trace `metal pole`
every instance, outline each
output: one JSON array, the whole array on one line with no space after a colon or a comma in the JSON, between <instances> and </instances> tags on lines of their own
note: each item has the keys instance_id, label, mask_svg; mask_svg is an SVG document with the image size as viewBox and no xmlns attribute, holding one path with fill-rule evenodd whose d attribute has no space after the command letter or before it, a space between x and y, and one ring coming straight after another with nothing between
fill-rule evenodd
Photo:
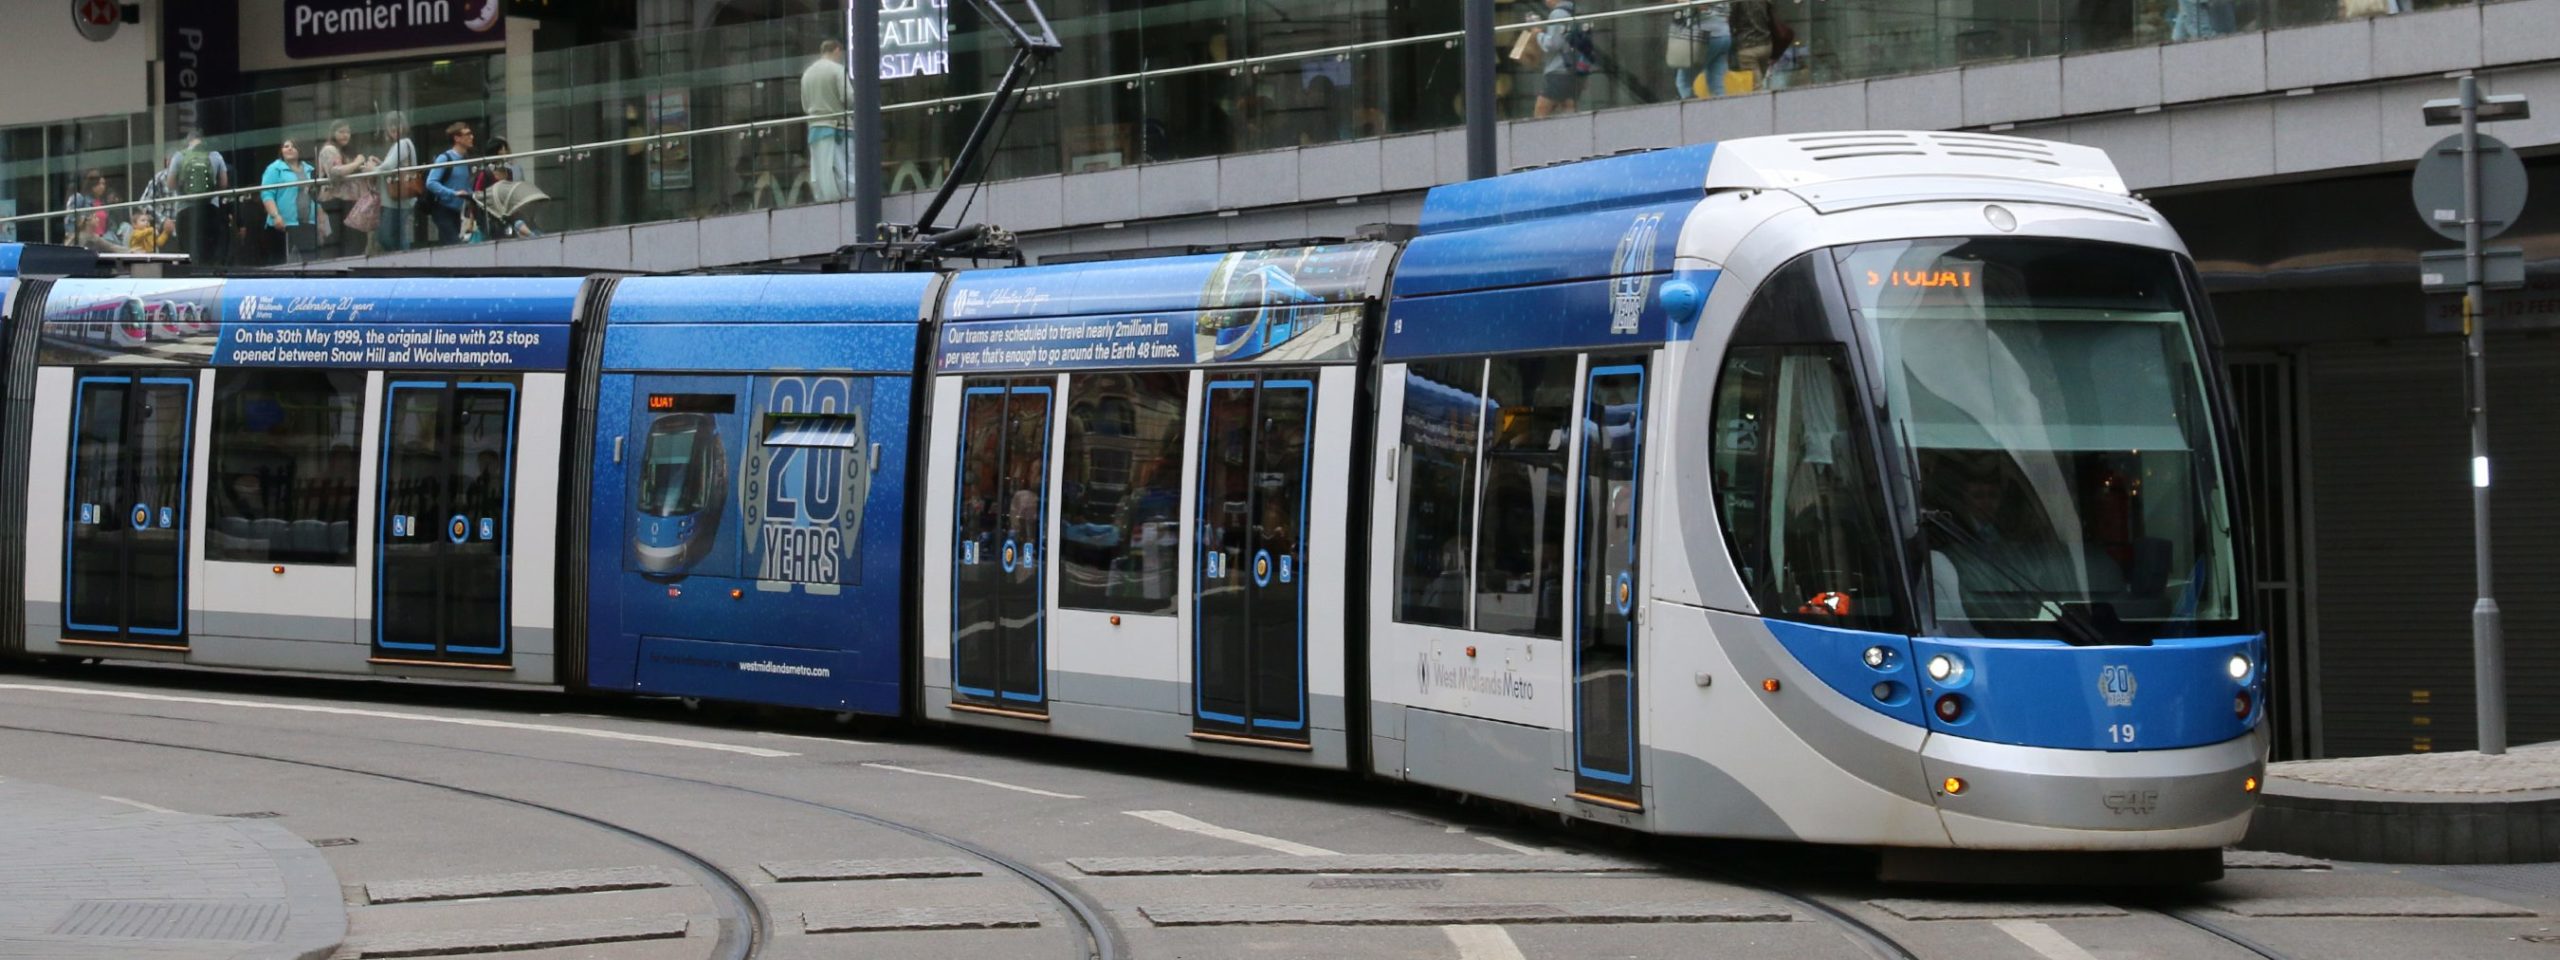
<instances>
[{"instance_id":1,"label":"metal pole","mask_svg":"<svg viewBox=\"0 0 2560 960\"><path fill-rule=\"evenodd\" d=\"M2485 755L2503 755L2507 746L2502 633L2499 609L2493 595L2490 505L2490 464L2487 439L2487 396L2484 360L2484 333L2479 315L2484 293L2482 270L2482 236L2477 115L2480 100L2475 76L2460 78L2463 166L2463 217L2467 281L2462 309L2466 342L2466 381L2469 409L2475 540L2475 569L2477 597L2472 615L2479 752Z\"/></svg>"},{"instance_id":2,"label":"metal pole","mask_svg":"<svg viewBox=\"0 0 2560 960\"><path fill-rule=\"evenodd\" d=\"M881 120L880 43L880 0L851 0L851 34L847 47L849 74L852 88L850 130L855 232L847 241L864 245L879 240L883 192L883 129Z\"/></svg>"},{"instance_id":3,"label":"metal pole","mask_svg":"<svg viewBox=\"0 0 2560 960\"><path fill-rule=\"evenodd\" d=\"M1495 74L1500 53L1494 33L1495 9L1493 0L1464 0L1464 20L1463 93L1468 179L1481 179L1496 175L1496 93Z\"/></svg>"}]
</instances>

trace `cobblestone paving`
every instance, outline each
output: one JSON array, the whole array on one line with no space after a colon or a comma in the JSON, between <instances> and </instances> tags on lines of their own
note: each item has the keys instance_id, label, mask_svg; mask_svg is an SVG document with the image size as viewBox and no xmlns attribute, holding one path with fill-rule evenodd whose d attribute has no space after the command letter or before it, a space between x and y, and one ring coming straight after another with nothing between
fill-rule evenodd
<instances>
[{"instance_id":1,"label":"cobblestone paving","mask_svg":"<svg viewBox=\"0 0 2560 960\"><path fill-rule=\"evenodd\" d=\"M2404 793L2472 795L2535 791L2560 790L2560 742L2515 747L2503 756L2486 756L2473 751L2395 755L2273 763L2269 768L2270 778L2345 787Z\"/></svg>"}]
</instances>

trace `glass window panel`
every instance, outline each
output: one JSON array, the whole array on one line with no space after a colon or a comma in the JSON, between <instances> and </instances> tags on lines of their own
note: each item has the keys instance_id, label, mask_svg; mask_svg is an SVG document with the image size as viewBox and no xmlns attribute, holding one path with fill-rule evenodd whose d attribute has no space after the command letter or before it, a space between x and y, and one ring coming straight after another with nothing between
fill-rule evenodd
<instances>
[{"instance_id":1,"label":"glass window panel","mask_svg":"<svg viewBox=\"0 0 2560 960\"><path fill-rule=\"evenodd\" d=\"M1575 374L1574 357L1502 358L1491 363L1487 380L1487 422L1481 494L1481 539L1475 557L1475 629L1501 633L1548 637L1561 637L1567 457Z\"/></svg>"},{"instance_id":2,"label":"glass window panel","mask_svg":"<svg viewBox=\"0 0 2560 960\"><path fill-rule=\"evenodd\" d=\"M224 370L216 375L207 559L246 562L352 564L364 379L362 373L300 370Z\"/></svg>"},{"instance_id":3,"label":"glass window panel","mask_svg":"<svg viewBox=\"0 0 2560 960\"><path fill-rule=\"evenodd\" d=\"M1070 384L1063 469L1062 607L1158 614L1173 614L1178 583L1182 452L1189 374L1177 372L1081 374Z\"/></svg>"},{"instance_id":4,"label":"glass window panel","mask_svg":"<svg viewBox=\"0 0 2560 960\"><path fill-rule=\"evenodd\" d=\"M1402 622L1465 628L1468 564L1473 552L1474 507L1483 416L1483 360L1413 364L1406 370L1400 446L1403 500L1399 507L1396 618Z\"/></svg>"}]
</instances>

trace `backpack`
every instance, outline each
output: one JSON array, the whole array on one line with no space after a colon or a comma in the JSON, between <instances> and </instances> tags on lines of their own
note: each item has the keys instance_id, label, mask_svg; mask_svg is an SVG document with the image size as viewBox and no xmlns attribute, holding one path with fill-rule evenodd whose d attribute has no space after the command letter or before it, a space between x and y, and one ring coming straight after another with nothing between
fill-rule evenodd
<instances>
[{"instance_id":1,"label":"backpack","mask_svg":"<svg viewBox=\"0 0 2560 960\"><path fill-rule=\"evenodd\" d=\"M1579 21L1568 26L1564 38L1566 68L1576 76L1587 76L1597 71L1597 52L1590 33Z\"/></svg>"},{"instance_id":2,"label":"backpack","mask_svg":"<svg viewBox=\"0 0 2560 960\"><path fill-rule=\"evenodd\" d=\"M209 152L200 148L184 150L179 156L177 171L177 189L184 194L200 194L212 191L216 188L215 168Z\"/></svg>"}]
</instances>

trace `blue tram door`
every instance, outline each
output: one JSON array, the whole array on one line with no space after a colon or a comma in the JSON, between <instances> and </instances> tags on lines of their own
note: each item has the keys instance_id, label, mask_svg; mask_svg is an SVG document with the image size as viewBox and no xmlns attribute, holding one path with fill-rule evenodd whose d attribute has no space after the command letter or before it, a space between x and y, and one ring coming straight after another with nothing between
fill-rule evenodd
<instances>
[{"instance_id":1,"label":"blue tram door","mask_svg":"<svg viewBox=\"0 0 2560 960\"><path fill-rule=\"evenodd\" d=\"M512 378L432 378L401 375L388 385L385 398L378 515L373 655L377 660L494 665L510 662L508 586L517 390Z\"/></svg>"},{"instance_id":2,"label":"blue tram door","mask_svg":"<svg viewBox=\"0 0 2560 960\"><path fill-rule=\"evenodd\" d=\"M1575 628L1575 792L1622 806L1640 804L1637 657L1639 625L1635 610L1642 601L1638 544L1641 518L1642 440L1644 433L1645 365L1640 361L1593 359L1585 386L1585 407L1581 422L1581 481L1577 555L1579 600Z\"/></svg>"},{"instance_id":3,"label":"blue tram door","mask_svg":"<svg viewBox=\"0 0 2560 960\"><path fill-rule=\"evenodd\" d=\"M1313 424L1314 384L1311 374L1291 372L1209 382L1202 434L1194 628L1195 729L1204 734L1301 741L1308 737L1305 667L1305 615L1308 437Z\"/></svg>"},{"instance_id":4,"label":"blue tram door","mask_svg":"<svg viewBox=\"0 0 2560 960\"><path fill-rule=\"evenodd\" d=\"M195 384L193 378L81 375L75 385L63 605L65 638L171 647L185 646L185 569Z\"/></svg>"},{"instance_id":5,"label":"blue tram door","mask_svg":"<svg viewBox=\"0 0 2560 960\"><path fill-rule=\"evenodd\" d=\"M961 471L954 562L953 689L961 705L1045 714L1045 583L1042 572L1046 556L1048 456L1053 389L1048 379L971 381L963 397Z\"/></svg>"}]
</instances>

